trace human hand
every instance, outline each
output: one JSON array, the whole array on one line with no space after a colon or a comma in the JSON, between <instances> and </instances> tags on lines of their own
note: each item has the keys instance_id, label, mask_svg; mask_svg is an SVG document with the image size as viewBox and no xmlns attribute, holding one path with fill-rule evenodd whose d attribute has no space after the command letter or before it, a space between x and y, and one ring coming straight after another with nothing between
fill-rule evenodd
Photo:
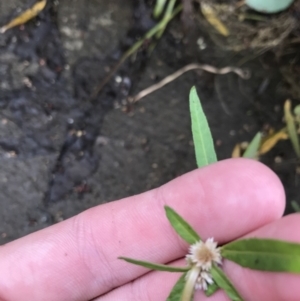
<instances>
[{"instance_id":1,"label":"human hand","mask_svg":"<svg viewBox=\"0 0 300 301\"><path fill-rule=\"evenodd\" d=\"M170 206L192 225L202 238L214 237L221 244L246 235L250 236L279 239L300 243L300 215L296 214L281 218L285 203L284 192L281 184L275 175L263 165L254 161L242 159L230 159L186 174L157 189L138 195L90 209L70 219L0 247L0 301L82 301L94 299L100 301L128 300L165 301L171 289L180 275L171 273L153 271L149 273L146 269L118 260L119 255L159 263L184 264L183 258L187 252L187 246L175 233L165 216L164 205ZM231 262L224 261L224 269L238 291L248 301L290 301L299 300L300 292L300 276L291 274L262 272L245 269ZM224 301L228 299L222 291L218 292L208 299L202 292L195 293L195 301Z\"/></svg>"}]
</instances>

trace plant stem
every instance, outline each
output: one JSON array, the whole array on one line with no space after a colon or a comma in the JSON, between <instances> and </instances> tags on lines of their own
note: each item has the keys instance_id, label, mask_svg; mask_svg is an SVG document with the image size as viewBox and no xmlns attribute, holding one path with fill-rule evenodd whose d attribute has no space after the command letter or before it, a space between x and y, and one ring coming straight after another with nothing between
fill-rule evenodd
<instances>
[{"instance_id":1,"label":"plant stem","mask_svg":"<svg viewBox=\"0 0 300 301\"><path fill-rule=\"evenodd\" d=\"M174 7L177 0L170 0L167 7L165 14L162 21L166 20L170 20L171 17L174 10ZM160 39L164 32L166 28L167 24L170 21L167 21L165 25L162 29L157 32L155 37L158 39Z\"/></svg>"},{"instance_id":2,"label":"plant stem","mask_svg":"<svg viewBox=\"0 0 300 301\"><path fill-rule=\"evenodd\" d=\"M133 54L138 51L139 48L143 45L146 40L150 39L154 36L160 31L165 28L170 21L171 20L182 10L183 6L180 4L173 10L172 14L167 17L169 18L164 18L155 26L146 33L144 37L139 40L129 49L124 54L119 61L104 79L96 88L92 94L91 96L91 100L94 100L103 88L109 81L115 73L127 59L129 57ZM168 9L169 7L171 2L174 2L174 5L176 0L172 0L169 4Z\"/></svg>"}]
</instances>

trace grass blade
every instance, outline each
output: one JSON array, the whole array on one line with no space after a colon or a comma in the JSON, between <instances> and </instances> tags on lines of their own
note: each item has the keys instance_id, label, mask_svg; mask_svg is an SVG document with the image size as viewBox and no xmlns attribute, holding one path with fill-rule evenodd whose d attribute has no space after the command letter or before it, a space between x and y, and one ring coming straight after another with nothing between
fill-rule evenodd
<instances>
[{"instance_id":1,"label":"grass blade","mask_svg":"<svg viewBox=\"0 0 300 301\"><path fill-rule=\"evenodd\" d=\"M159 18L161 15L163 11L166 4L167 0L156 0L155 8L154 9L153 14L155 18Z\"/></svg>"},{"instance_id":2,"label":"grass blade","mask_svg":"<svg viewBox=\"0 0 300 301\"><path fill-rule=\"evenodd\" d=\"M295 121L295 120L291 112L291 101L289 100L287 100L284 105L284 108L285 120L287 124L287 128L290 140L291 140L293 147L298 157L300 157L300 149L299 138L297 132Z\"/></svg>"},{"instance_id":3,"label":"grass blade","mask_svg":"<svg viewBox=\"0 0 300 301\"><path fill-rule=\"evenodd\" d=\"M291 204L291 205L295 212L300 212L300 206L296 201L292 201Z\"/></svg>"},{"instance_id":4,"label":"grass blade","mask_svg":"<svg viewBox=\"0 0 300 301\"><path fill-rule=\"evenodd\" d=\"M213 278L217 285L225 291L229 298L233 301L243 301L242 297L239 294L223 271L218 267L215 265L214 265L211 271Z\"/></svg>"},{"instance_id":5,"label":"grass blade","mask_svg":"<svg viewBox=\"0 0 300 301\"><path fill-rule=\"evenodd\" d=\"M228 244L221 248L222 256L244 267L257 270L276 272L288 272L300 274L300 244L292 243L283 241L268 239L261 239L254 238L250 239L247 239L235 241Z\"/></svg>"},{"instance_id":6,"label":"grass blade","mask_svg":"<svg viewBox=\"0 0 300 301\"><path fill-rule=\"evenodd\" d=\"M207 290L205 291L205 295L208 297L212 296L215 292L219 290L220 287L214 282L215 283L213 283L209 285Z\"/></svg>"},{"instance_id":7,"label":"grass blade","mask_svg":"<svg viewBox=\"0 0 300 301\"><path fill-rule=\"evenodd\" d=\"M179 279L176 283L169 295L166 301L180 301L184 288L186 280L185 281L186 273L184 273Z\"/></svg>"},{"instance_id":8,"label":"grass blade","mask_svg":"<svg viewBox=\"0 0 300 301\"><path fill-rule=\"evenodd\" d=\"M165 265L157 264L149 262L137 260L125 257L120 257L118 258L127 262L147 268L154 270L170 272L186 272L190 269L187 267L174 267Z\"/></svg>"},{"instance_id":9,"label":"grass blade","mask_svg":"<svg viewBox=\"0 0 300 301\"><path fill-rule=\"evenodd\" d=\"M262 134L259 132L258 132L250 143L243 155L244 158L248 158L253 159L257 158L257 157L261 143L262 139Z\"/></svg>"},{"instance_id":10,"label":"grass blade","mask_svg":"<svg viewBox=\"0 0 300 301\"><path fill-rule=\"evenodd\" d=\"M215 152L214 145L212 137L206 117L204 113L195 87L193 87L190 92L190 110L192 125L192 131L195 148L197 166L202 167L218 161Z\"/></svg>"},{"instance_id":11,"label":"grass blade","mask_svg":"<svg viewBox=\"0 0 300 301\"><path fill-rule=\"evenodd\" d=\"M174 229L182 239L183 239L190 244L193 244L199 241L200 239L199 235L196 232L186 221L171 208L167 206L165 206L166 215L170 223Z\"/></svg>"}]
</instances>

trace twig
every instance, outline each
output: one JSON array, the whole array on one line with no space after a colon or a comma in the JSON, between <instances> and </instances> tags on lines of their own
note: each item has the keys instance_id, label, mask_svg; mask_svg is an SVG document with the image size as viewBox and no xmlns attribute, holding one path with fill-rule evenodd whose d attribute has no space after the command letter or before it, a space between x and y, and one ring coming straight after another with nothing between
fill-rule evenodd
<instances>
[{"instance_id":1,"label":"twig","mask_svg":"<svg viewBox=\"0 0 300 301\"><path fill-rule=\"evenodd\" d=\"M174 10L171 15L167 18L163 18L160 22L146 33L144 37L139 40L128 50L125 53L114 67L104 79L96 88L92 94L91 96L91 100L94 100L103 88L109 81L115 73L127 59L128 58L136 52L137 52L139 48L143 45L145 41L150 39L167 26L167 23L172 19L181 11L183 7L182 5L178 5Z\"/></svg>"},{"instance_id":2,"label":"twig","mask_svg":"<svg viewBox=\"0 0 300 301\"><path fill-rule=\"evenodd\" d=\"M138 101L148 95L152 93L173 81L185 73L189 71L198 69L206 71L210 73L217 74L226 74L231 72L235 73L240 77L244 79L246 79L250 78L250 72L246 70L240 69L242 68L230 67L230 66L222 68L217 68L213 66L206 64L202 65L194 63L186 66L180 69L174 73L164 78L164 79L157 83L145 89L140 92L135 96L128 99L129 103L134 103Z\"/></svg>"}]
</instances>

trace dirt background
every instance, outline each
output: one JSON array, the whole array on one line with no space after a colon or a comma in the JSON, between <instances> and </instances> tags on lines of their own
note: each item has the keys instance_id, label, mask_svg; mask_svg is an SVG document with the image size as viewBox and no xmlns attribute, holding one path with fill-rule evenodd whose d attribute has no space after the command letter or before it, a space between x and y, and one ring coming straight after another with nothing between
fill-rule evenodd
<instances>
[{"instance_id":1,"label":"dirt background","mask_svg":"<svg viewBox=\"0 0 300 301\"><path fill-rule=\"evenodd\" d=\"M230 52L214 44L202 23L196 16L194 29L186 34L179 18L173 21L149 58L141 51L121 68L99 96L93 101L88 100L94 88L118 60L127 48L156 23L151 17L151 1L133 0L66 0L62 1L49 1L45 10L34 20L25 25L8 31L0 37L0 245L70 217L90 207L151 189L195 168L195 161L191 135L188 102L188 94L191 86L196 85L212 130L219 160L229 158L236 143L251 140L257 131L270 126L279 129L284 126L282 119L284 101L290 97L295 105L300 102L295 88L282 72L284 68L292 68L300 77L299 51L295 50L280 58L271 50L255 56L251 51L239 53ZM190 72L164 88L152 94L125 112L115 108L117 104L122 104L128 95L133 95L187 64L195 62L209 64L219 67L238 64L247 57L251 57L242 66L252 71L251 79L243 80L234 74L216 75L203 72ZM289 141L283 141L261 159L277 173L285 186L288 202L287 213L292 211L289 202L293 200L300 202L299 185L299 163ZM31 6L35 1L10 0L0 2L0 25L5 23L24 9ZM199 49L199 37L206 45L205 49Z\"/></svg>"}]
</instances>

